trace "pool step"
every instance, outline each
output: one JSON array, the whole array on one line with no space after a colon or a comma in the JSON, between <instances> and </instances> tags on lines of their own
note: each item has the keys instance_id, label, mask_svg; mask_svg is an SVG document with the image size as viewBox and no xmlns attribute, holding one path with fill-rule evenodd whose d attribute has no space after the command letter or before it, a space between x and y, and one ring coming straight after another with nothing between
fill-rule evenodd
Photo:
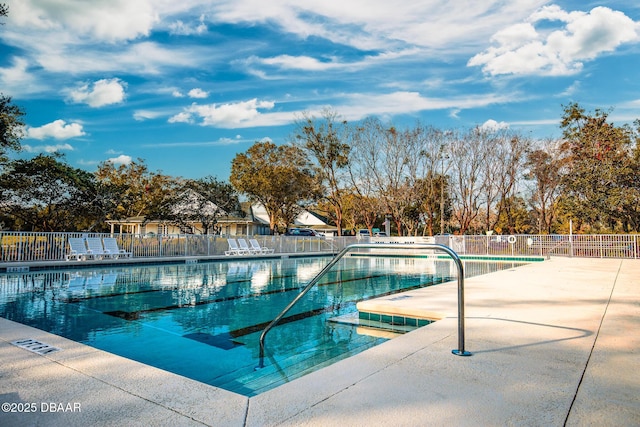
<instances>
[{"instance_id":1,"label":"pool step","mask_svg":"<svg viewBox=\"0 0 640 427\"><path fill-rule=\"evenodd\" d=\"M357 303L356 306L361 318L372 321L377 321L399 325L407 325L419 327L427 325L435 321L440 320L446 317L444 313L431 310L425 307L425 299L419 296L407 293L396 295L390 295L385 297L362 301Z\"/></svg>"},{"instance_id":2,"label":"pool step","mask_svg":"<svg viewBox=\"0 0 640 427\"><path fill-rule=\"evenodd\" d=\"M447 316L442 313L425 309L419 301L406 294L390 295L385 297L362 301L356 304L358 312L328 319L333 322L355 325L357 333L382 338L391 339L420 327L425 326Z\"/></svg>"},{"instance_id":3,"label":"pool step","mask_svg":"<svg viewBox=\"0 0 640 427\"><path fill-rule=\"evenodd\" d=\"M371 312L358 312L332 318L328 321L356 326L356 332L360 335L366 335L380 338L391 339L411 331L419 327L425 326L435 321L434 319L416 318L403 315L393 315Z\"/></svg>"}]
</instances>

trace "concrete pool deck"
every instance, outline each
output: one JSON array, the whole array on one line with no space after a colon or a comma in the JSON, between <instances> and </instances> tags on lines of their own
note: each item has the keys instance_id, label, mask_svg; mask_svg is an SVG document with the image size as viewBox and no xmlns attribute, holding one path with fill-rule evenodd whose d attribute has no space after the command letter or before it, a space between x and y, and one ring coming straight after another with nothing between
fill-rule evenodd
<instances>
[{"instance_id":1,"label":"concrete pool deck","mask_svg":"<svg viewBox=\"0 0 640 427\"><path fill-rule=\"evenodd\" d=\"M445 314L445 318L304 377L251 398L231 393L0 318L0 403L4 403L0 417L0 426L44 425L49 426L203 426L311 426L520 425L563 426L601 425L630 426L640 424L640 260L555 258L466 280L466 349L474 354L468 358L451 354L458 344L457 325L456 281L406 293L394 303L423 308ZM27 337L62 349L43 357L10 343ZM18 410L33 409L31 413L3 412L6 408Z\"/></svg>"}]
</instances>

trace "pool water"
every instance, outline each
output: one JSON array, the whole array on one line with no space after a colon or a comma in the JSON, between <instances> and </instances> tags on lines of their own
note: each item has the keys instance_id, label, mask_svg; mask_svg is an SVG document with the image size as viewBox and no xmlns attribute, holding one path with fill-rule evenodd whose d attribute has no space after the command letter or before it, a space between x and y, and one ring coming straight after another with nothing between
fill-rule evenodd
<instances>
[{"instance_id":1,"label":"pool water","mask_svg":"<svg viewBox=\"0 0 640 427\"><path fill-rule=\"evenodd\" d=\"M339 360L351 356L387 340L378 336L360 335L355 326L329 320L356 312L357 301L452 280L455 272L450 261L422 258L346 257L268 334L264 369L255 370L259 363L259 336L264 328L329 261L327 257L244 260L190 264L177 264L38 272L0 275L0 316L205 383L248 396L253 396ZM514 263L465 263L465 276L485 273L518 265Z\"/></svg>"}]
</instances>

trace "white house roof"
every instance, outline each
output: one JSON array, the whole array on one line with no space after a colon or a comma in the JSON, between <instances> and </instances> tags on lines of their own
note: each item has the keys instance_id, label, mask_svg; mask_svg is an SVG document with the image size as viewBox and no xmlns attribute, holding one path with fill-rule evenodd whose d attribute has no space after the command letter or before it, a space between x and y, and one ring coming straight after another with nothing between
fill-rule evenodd
<instances>
[{"instance_id":1,"label":"white house roof","mask_svg":"<svg viewBox=\"0 0 640 427\"><path fill-rule=\"evenodd\" d=\"M294 221L294 224L297 225L310 227L315 226L323 226L328 225L317 216L305 210L298 215Z\"/></svg>"},{"instance_id":2,"label":"white house roof","mask_svg":"<svg viewBox=\"0 0 640 427\"><path fill-rule=\"evenodd\" d=\"M315 215L306 210L302 210L302 211L294 220L294 225L304 227L322 226L326 227L328 224ZM265 224L269 224L269 217L265 208L261 203L257 203L252 205L253 215L256 220Z\"/></svg>"}]
</instances>

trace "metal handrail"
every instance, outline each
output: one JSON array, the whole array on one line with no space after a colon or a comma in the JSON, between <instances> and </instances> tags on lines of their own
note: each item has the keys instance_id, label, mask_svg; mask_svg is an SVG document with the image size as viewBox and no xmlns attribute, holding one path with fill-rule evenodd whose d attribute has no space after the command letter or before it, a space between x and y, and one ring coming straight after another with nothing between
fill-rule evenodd
<instances>
[{"instance_id":1,"label":"metal handrail","mask_svg":"<svg viewBox=\"0 0 640 427\"><path fill-rule=\"evenodd\" d=\"M267 333L285 316L287 312L313 288L319 281L345 254L354 249L388 248L395 249L421 249L441 251L446 253L451 256L457 267L458 271L458 349L451 350L453 354L461 356L471 356L470 352L465 351L464 320L464 271L462 262L456 252L444 245L438 244L404 244L382 243L365 243L363 244L354 244L347 246L336 255L303 289L265 328L260 337L260 348L259 352L260 362L259 368L264 368L264 354L265 352L264 343Z\"/></svg>"}]
</instances>

